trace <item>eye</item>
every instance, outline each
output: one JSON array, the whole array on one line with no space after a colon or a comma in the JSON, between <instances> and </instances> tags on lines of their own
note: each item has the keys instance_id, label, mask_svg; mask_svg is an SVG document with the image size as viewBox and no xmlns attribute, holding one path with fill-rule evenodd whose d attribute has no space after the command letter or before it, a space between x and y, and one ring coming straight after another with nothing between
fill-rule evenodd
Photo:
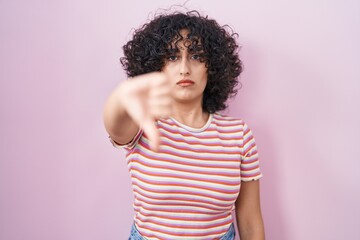
<instances>
[{"instance_id":1,"label":"eye","mask_svg":"<svg viewBox=\"0 0 360 240\"><path fill-rule=\"evenodd\" d=\"M201 56L198 54L193 54L191 57L191 59L196 60L201 60Z\"/></svg>"},{"instance_id":2,"label":"eye","mask_svg":"<svg viewBox=\"0 0 360 240\"><path fill-rule=\"evenodd\" d=\"M179 58L175 55L172 55L168 57L167 60L171 61L175 61Z\"/></svg>"}]
</instances>

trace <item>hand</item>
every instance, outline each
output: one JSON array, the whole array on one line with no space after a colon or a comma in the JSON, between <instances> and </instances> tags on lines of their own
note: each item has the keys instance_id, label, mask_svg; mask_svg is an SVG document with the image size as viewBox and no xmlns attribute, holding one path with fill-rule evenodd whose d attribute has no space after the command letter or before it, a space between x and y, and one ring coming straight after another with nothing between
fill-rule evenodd
<instances>
[{"instance_id":1,"label":"hand","mask_svg":"<svg viewBox=\"0 0 360 240\"><path fill-rule=\"evenodd\" d=\"M150 146L152 150L157 151L160 143L160 136L158 130L155 125L155 121L160 118L168 117L172 111L172 101L170 84L163 73L159 72L154 72L135 77L123 83L120 99L127 113L143 130L150 140Z\"/></svg>"}]
</instances>

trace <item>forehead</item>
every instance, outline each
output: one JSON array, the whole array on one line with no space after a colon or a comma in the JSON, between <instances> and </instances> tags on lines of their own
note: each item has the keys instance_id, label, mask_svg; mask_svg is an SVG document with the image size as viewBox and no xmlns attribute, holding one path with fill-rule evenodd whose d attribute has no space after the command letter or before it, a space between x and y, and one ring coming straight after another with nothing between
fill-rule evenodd
<instances>
[{"instance_id":1,"label":"forehead","mask_svg":"<svg viewBox=\"0 0 360 240\"><path fill-rule=\"evenodd\" d=\"M179 33L183 39L188 39L188 36L190 32L188 29L181 29L179 32Z\"/></svg>"},{"instance_id":2,"label":"forehead","mask_svg":"<svg viewBox=\"0 0 360 240\"><path fill-rule=\"evenodd\" d=\"M172 49L182 50L189 49L195 50L195 48L197 49L202 46L200 38L196 36L191 36L190 31L187 29L181 29L178 33L178 34L174 36L170 44L169 48Z\"/></svg>"}]
</instances>

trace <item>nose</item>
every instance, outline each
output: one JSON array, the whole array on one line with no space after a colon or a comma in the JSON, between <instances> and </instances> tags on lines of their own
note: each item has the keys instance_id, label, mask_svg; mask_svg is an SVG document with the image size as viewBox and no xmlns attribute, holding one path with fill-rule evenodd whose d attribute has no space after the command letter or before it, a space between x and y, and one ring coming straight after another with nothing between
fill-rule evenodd
<instances>
[{"instance_id":1,"label":"nose","mask_svg":"<svg viewBox=\"0 0 360 240\"><path fill-rule=\"evenodd\" d=\"M180 67L180 75L185 76L185 75L189 75L190 74L190 70L189 61L187 57L183 57L181 60Z\"/></svg>"}]
</instances>

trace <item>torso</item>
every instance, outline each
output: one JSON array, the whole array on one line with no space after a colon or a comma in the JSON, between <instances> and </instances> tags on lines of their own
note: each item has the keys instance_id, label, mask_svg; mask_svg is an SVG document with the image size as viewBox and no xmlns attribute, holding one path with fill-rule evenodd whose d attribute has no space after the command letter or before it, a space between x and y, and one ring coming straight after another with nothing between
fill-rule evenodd
<instances>
[{"instance_id":1,"label":"torso","mask_svg":"<svg viewBox=\"0 0 360 240\"><path fill-rule=\"evenodd\" d=\"M240 168L242 155L243 133L244 124L242 120L222 116L215 114L210 116L208 122L201 128L191 128L182 124L171 118L158 121L158 127L161 133L161 147L158 153L153 152L149 149L148 140L145 135L140 136L136 145L126 153L133 186L134 196L135 222L140 232L149 239L216 239L226 232L232 222L231 211L239 193L241 180Z\"/></svg>"}]
</instances>

